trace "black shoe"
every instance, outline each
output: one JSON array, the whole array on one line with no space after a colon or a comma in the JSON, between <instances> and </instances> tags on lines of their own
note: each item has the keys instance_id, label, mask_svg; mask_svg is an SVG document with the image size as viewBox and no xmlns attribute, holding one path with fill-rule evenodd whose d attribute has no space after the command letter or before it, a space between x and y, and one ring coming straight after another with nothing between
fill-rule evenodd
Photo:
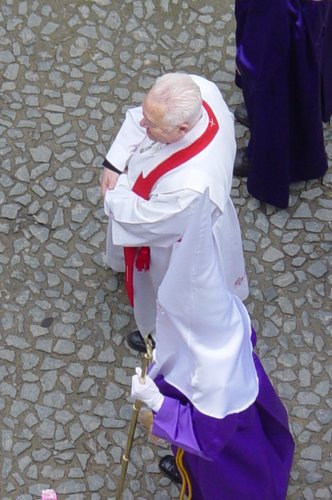
<instances>
[{"instance_id":1,"label":"black shoe","mask_svg":"<svg viewBox=\"0 0 332 500\"><path fill-rule=\"evenodd\" d=\"M236 107L234 113L234 115L237 121L243 125L247 127L249 127L249 121L248 117L247 110L245 103L243 101L243 103Z\"/></svg>"},{"instance_id":2,"label":"black shoe","mask_svg":"<svg viewBox=\"0 0 332 500\"><path fill-rule=\"evenodd\" d=\"M237 177L248 177L249 165L249 159L245 148L237 149L234 165L233 175Z\"/></svg>"},{"instance_id":3,"label":"black shoe","mask_svg":"<svg viewBox=\"0 0 332 500\"><path fill-rule=\"evenodd\" d=\"M146 353L146 347L144 339L138 330L136 330L128 334L127 338L127 342L130 347L135 350L144 353ZM150 339L152 344L152 348L156 347L155 346L155 343L151 335L148 335L149 339Z\"/></svg>"},{"instance_id":4,"label":"black shoe","mask_svg":"<svg viewBox=\"0 0 332 500\"><path fill-rule=\"evenodd\" d=\"M180 484L182 484L182 479L178 469L176 463L174 456L170 455L167 455L160 459L159 466L160 470L170 479L175 483Z\"/></svg>"}]
</instances>

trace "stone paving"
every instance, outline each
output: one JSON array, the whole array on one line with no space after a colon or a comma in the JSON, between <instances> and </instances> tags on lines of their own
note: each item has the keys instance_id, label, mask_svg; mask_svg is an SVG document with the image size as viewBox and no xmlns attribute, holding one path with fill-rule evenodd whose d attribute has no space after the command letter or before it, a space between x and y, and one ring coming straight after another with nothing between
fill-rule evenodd
<instances>
[{"instance_id":1,"label":"stone paving","mask_svg":"<svg viewBox=\"0 0 332 500\"><path fill-rule=\"evenodd\" d=\"M135 325L123 288L122 275L113 274L105 265L104 256L106 221L99 192L100 165L127 107L139 101L158 74L176 70L201 73L217 83L232 108L241 101L241 94L234 84L234 15L231 1L125 0L27 0L1 0L0 12L1 115L0 120L0 407L1 411L0 500L40 498L41 489L54 488L62 499L113 499L131 412L129 386L134 367L140 362L139 356L125 346L124 337ZM297 448L287 499L327 499L332 497L332 410L331 273L332 169L322 180L293 185L289 210L262 205L248 195L245 180L233 179L233 198L240 215L251 293L247 304L259 334L258 353L288 409ZM128 470L124 499L177 499L178 489L158 473L158 457L168 453L168 445L155 446L139 426ZM332 159L332 129L326 125L326 143L330 164ZM239 146L245 144L249 135L244 127L236 125Z\"/></svg>"}]
</instances>

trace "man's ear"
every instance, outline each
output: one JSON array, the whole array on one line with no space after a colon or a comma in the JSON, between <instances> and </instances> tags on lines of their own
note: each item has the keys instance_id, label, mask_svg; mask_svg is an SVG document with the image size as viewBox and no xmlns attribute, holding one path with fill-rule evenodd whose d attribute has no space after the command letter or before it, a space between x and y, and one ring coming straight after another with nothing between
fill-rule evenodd
<instances>
[{"instance_id":1,"label":"man's ear","mask_svg":"<svg viewBox=\"0 0 332 500\"><path fill-rule=\"evenodd\" d=\"M183 135L187 133L189 129L189 125L187 123L183 123L179 126L179 130L182 134L183 132Z\"/></svg>"}]
</instances>

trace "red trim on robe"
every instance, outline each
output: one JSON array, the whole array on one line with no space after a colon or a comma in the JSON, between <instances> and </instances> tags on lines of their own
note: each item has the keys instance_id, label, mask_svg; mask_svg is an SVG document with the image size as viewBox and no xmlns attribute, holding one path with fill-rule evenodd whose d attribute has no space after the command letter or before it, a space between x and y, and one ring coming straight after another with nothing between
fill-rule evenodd
<instances>
[{"instance_id":1,"label":"red trim on robe","mask_svg":"<svg viewBox=\"0 0 332 500\"><path fill-rule=\"evenodd\" d=\"M215 115L209 105L203 100L203 106L208 114L209 121L206 129L201 136L188 146L176 152L158 165L144 178L142 172L135 182L132 191L146 200L148 200L153 187L158 180L164 175L174 169L180 166L198 154L209 145L219 130L219 125ZM138 271L149 270L150 260L150 254L149 247L124 247L125 269L125 283L130 304L134 305L133 273L135 260L136 257L136 268L137 266L137 258L139 261Z\"/></svg>"}]
</instances>

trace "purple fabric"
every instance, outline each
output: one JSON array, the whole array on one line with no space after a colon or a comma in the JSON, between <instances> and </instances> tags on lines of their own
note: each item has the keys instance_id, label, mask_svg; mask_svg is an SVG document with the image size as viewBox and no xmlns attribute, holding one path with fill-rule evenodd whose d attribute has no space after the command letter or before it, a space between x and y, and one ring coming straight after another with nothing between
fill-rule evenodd
<instances>
[{"instance_id":1,"label":"purple fabric","mask_svg":"<svg viewBox=\"0 0 332 500\"><path fill-rule=\"evenodd\" d=\"M313 34L313 39L316 39L316 52L320 67L321 76L322 102L322 116L324 122L328 122L332 115L332 4L331 0L322 0L318 2L307 2L310 4L308 9L304 11L305 18L307 19L307 24L311 27Z\"/></svg>"},{"instance_id":2,"label":"purple fabric","mask_svg":"<svg viewBox=\"0 0 332 500\"><path fill-rule=\"evenodd\" d=\"M222 419L213 418L201 413L178 391L164 380L161 375L154 380L165 397L163 405L154 418L153 433L169 441L172 445L175 454L178 447L185 449L184 464L193 487L193 500L234 500L239 498L249 500L285 500L294 449L294 443L288 428L287 413L275 392L258 358L254 354L254 359L259 379L259 394L254 404L241 413L230 415Z\"/></svg>"},{"instance_id":3,"label":"purple fabric","mask_svg":"<svg viewBox=\"0 0 332 500\"><path fill-rule=\"evenodd\" d=\"M236 82L242 89L247 108L251 135L248 150L250 165L248 180L248 192L262 201L284 208L288 206L289 186L291 182L307 180L323 176L327 169L327 162L324 145L322 122L328 120L332 112L332 3L328 0L316 1L306 0L236 0L235 7L237 26L236 34L237 46L237 66L241 74L237 75Z\"/></svg>"}]
</instances>

